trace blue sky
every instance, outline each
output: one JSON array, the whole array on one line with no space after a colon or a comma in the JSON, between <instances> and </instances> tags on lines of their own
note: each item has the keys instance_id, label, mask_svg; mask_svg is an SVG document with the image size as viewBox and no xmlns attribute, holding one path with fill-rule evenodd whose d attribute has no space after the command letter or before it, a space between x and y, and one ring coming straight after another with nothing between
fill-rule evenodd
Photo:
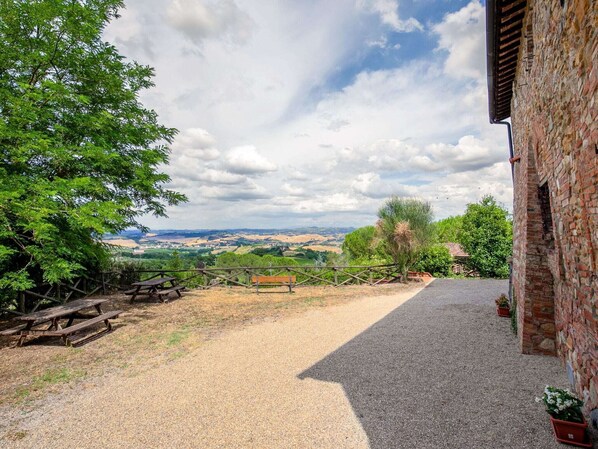
<instances>
[{"instance_id":1,"label":"blue sky","mask_svg":"<svg viewBox=\"0 0 598 449\"><path fill-rule=\"evenodd\" d=\"M488 124L485 67L484 5L479 1L406 0L277 0L128 0L120 18L108 27L104 37L115 44L125 56L156 68L155 88L143 94L142 102L157 111L163 123L180 131L172 147L171 164L163 169L172 176L172 187L189 195L190 203L168 209L169 219L148 217L142 221L151 228L193 228L327 226L359 226L374 223L376 210L392 194L430 200L438 218L462 212L466 205L491 192L509 208L512 196L505 129Z\"/></svg>"}]
</instances>

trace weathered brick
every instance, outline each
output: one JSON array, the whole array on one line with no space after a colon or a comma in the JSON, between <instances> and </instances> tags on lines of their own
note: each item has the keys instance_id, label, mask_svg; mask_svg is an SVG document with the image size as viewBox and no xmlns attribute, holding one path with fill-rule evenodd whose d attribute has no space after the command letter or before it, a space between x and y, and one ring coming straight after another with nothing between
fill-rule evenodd
<instances>
[{"instance_id":1,"label":"weathered brick","mask_svg":"<svg viewBox=\"0 0 598 449\"><path fill-rule=\"evenodd\" d=\"M514 292L518 302L520 344L523 353L558 354L574 368L577 393L586 400L588 409L598 407L598 227L598 63L598 2L589 0L570 0L562 6L560 0L529 0L523 30L531 23L533 43L533 55L527 53L527 45L521 47L511 106L515 155L522 158L515 168L514 189L514 236L513 269ZM540 184L548 186L553 227L552 231L553 241L544 237L544 219L539 194ZM528 71L527 60L530 56L534 60Z\"/></svg>"}]
</instances>

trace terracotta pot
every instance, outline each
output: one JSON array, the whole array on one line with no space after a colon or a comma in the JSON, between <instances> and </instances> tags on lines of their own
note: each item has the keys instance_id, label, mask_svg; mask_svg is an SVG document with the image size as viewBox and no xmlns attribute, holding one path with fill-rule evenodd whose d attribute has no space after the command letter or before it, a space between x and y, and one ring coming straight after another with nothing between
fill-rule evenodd
<instances>
[{"instance_id":1,"label":"terracotta pot","mask_svg":"<svg viewBox=\"0 0 598 449\"><path fill-rule=\"evenodd\" d=\"M586 447L591 448L592 444L586 436L587 422L580 423L555 419L551 416L550 418L554 433L557 441L581 447Z\"/></svg>"},{"instance_id":2,"label":"terracotta pot","mask_svg":"<svg viewBox=\"0 0 598 449\"><path fill-rule=\"evenodd\" d=\"M503 317L510 317L510 308L508 307L503 307L497 306L497 308L496 308L498 316Z\"/></svg>"}]
</instances>

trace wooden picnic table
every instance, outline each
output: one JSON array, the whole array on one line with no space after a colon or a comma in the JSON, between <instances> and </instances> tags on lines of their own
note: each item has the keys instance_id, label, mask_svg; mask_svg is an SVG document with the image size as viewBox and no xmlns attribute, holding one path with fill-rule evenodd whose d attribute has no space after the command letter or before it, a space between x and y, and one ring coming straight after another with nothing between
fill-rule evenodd
<instances>
[{"instance_id":1,"label":"wooden picnic table","mask_svg":"<svg viewBox=\"0 0 598 449\"><path fill-rule=\"evenodd\" d=\"M172 277L162 277L136 282L131 284L134 288L125 292L128 295L132 295L130 302L133 302L138 295L146 295L150 296L157 295L161 302L166 302L170 293L175 292L180 298L181 296L180 291L185 290L184 286L176 285L176 278ZM170 282L170 287L165 285Z\"/></svg>"},{"instance_id":2,"label":"wooden picnic table","mask_svg":"<svg viewBox=\"0 0 598 449\"><path fill-rule=\"evenodd\" d=\"M91 337L87 337L76 341L70 339L71 335L81 330L103 321L106 327L104 331L93 336L94 339L101 334L113 330L109 320L118 316L122 311L117 310L103 313L100 305L110 300L106 298L101 298L91 299L89 298L72 301L61 305L24 315L16 317L15 320L24 321L25 324L12 329L12 333L20 336L18 346L22 345L28 336L57 336L62 337L66 345L76 344ZM33 329L37 326L48 323L48 327L44 329ZM84 314L79 312L86 309L96 309L90 313ZM68 320L64 328L59 322L64 319ZM81 320L78 324L73 324L75 320Z\"/></svg>"}]
</instances>

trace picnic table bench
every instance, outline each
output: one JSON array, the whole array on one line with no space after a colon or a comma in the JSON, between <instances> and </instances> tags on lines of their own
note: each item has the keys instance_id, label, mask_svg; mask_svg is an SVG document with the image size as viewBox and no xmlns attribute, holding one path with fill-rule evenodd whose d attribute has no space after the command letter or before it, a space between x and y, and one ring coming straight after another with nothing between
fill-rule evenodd
<instances>
[{"instance_id":1,"label":"picnic table bench","mask_svg":"<svg viewBox=\"0 0 598 449\"><path fill-rule=\"evenodd\" d=\"M110 299L104 298L88 299L77 300L39 311L16 317L15 320L24 321L24 324L2 331L0 335L19 335L18 346L22 346L28 337L43 336L54 336L61 337L66 345L75 345L95 338L112 330L110 319L116 318L123 311L117 310L104 313L101 309L101 305ZM80 339L74 340L70 337L75 333L104 321L106 329L91 336L86 336ZM92 308L96 310L91 313L81 313L82 310ZM66 326L61 325L60 320L67 320ZM37 327L49 323L45 329ZM74 325L75 320L82 320Z\"/></svg>"},{"instance_id":2,"label":"picnic table bench","mask_svg":"<svg viewBox=\"0 0 598 449\"><path fill-rule=\"evenodd\" d=\"M252 277L252 284L256 287L256 291L259 295L259 290L260 286L267 287L288 286L289 290L289 293L292 293L292 287L296 282L296 276L292 275L264 276L266 275L257 275ZM274 293L273 291L268 293Z\"/></svg>"},{"instance_id":3,"label":"picnic table bench","mask_svg":"<svg viewBox=\"0 0 598 449\"><path fill-rule=\"evenodd\" d=\"M133 288L124 292L126 294L131 296L130 302L133 302L138 295L158 296L159 300L162 302L167 302L169 293L175 293L181 298L181 291L186 289L184 286L176 285L174 277L162 277L136 282L132 284ZM166 286L167 283L170 283L170 286Z\"/></svg>"}]
</instances>

